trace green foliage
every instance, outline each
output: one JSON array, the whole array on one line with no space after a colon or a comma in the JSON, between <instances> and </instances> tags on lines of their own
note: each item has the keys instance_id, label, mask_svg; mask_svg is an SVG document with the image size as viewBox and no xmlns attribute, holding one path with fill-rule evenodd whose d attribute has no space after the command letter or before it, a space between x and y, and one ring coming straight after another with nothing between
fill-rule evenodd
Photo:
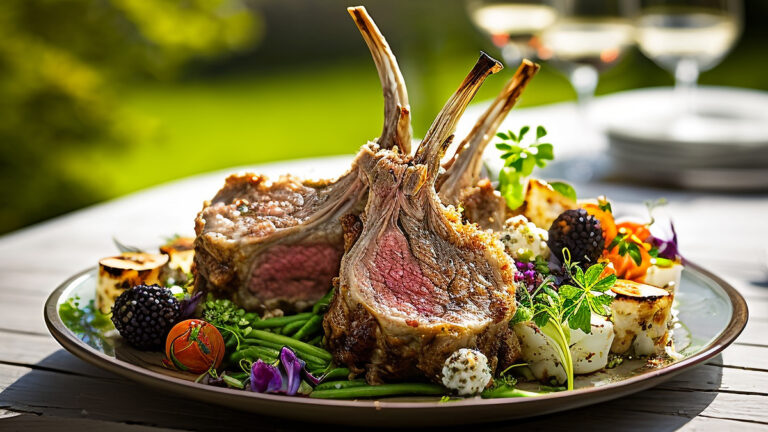
<instances>
[{"instance_id":1,"label":"green foliage","mask_svg":"<svg viewBox=\"0 0 768 432\"><path fill-rule=\"evenodd\" d=\"M523 143L524 138L530 130L530 126L523 126L517 134L511 131L497 133L497 137L503 140L496 144L496 148L504 152L501 157L504 161L504 165L499 174L499 191L506 201L509 208L514 210L523 203L524 189L526 180L537 166L541 168L545 167L548 160L554 160L553 144L539 142L547 133L544 127L538 126L536 130L536 137L533 143L527 144Z\"/></svg>"},{"instance_id":2,"label":"green foliage","mask_svg":"<svg viewBox=\"0 0 768 432\"><path fill-rule=\"evenodd\" d=\"M572 200L573 201L577 201L577 196L575 188L571 185L567 183L563 182L555 181L557 182L548 182L549 185L556 191L562 195Z\"/></svg>"},{"instance_id":3,"label":"green foliage","mask_svg":"<svg viewBox=\"0 0 768 432\"><path fill-rule=\"evenodd\" d=\"M95 307L93 299L85 306L80 306L80 299L76 297L70 298L59 306L59 315L63 323L83 341L89 345L104 352L109 353L113 352L113 348L104 336L104 333L114 328L113 324L110 318L109 314L105 314Z\"/></svg>"},{"instance_id":4,"label":"green foliage","mask_svg":"<svg viewBox=\"0 0 768 432\"><path fill-rule=\"evenodd\" d=\"M640 249L640 243L643 243L633 235L626 233L618 233L614 238L607 248L610 252L611 251L618 246L618 254L621 256L629 255L638 267L642 262L642 255ZM656 253L658 253L657 249Z\"/></svg>"},{"instance_id":5,"label":"green foliage","mask_svg":"<svg viewBox=\"0 0 768 432\"><path fill-rule=\"evenodd\" d=\"M238 0L151 1L111 0L96 1L84 0L7 0L0 3L0 122L0 182L6 202L0 205L0 232L105 198L102 183L91 184L84 173L69 166L64 162L95 146L106 146L113 152L142 137L149 127L146 123L125 113L112 90L127 78L143 75L161 78L170 77L185 63L195 57L210 56L247 46L257 35L258 25Z\"/></svg>"}]
</instances>

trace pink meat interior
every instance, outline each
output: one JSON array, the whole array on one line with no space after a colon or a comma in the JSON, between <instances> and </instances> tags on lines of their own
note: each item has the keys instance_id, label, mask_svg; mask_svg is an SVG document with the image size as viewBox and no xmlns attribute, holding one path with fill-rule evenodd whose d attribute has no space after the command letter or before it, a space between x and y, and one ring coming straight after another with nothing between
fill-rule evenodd
<instances>
[{"instance_id":1,"label":"pink meat interior","mask_svg":"<svg viewBox=\"0 0 768 432\"><path fill-rule=\"evenodd\" d=\"M447 294L442 290L437 289L432 281L423 273L418 261L414 256L403 233L397 229L390 229L381 236L375 256L368 269L372 286L382 302L393 308L409 313L415 312L423 316L441 316L445 311L443 305L447 303Z\"/></svg>"},{"instance_id":2,"label":"pink meat interior","mask_svg":"<svg viewBox=\"0 0 768 432\"><path fill-rule=\"evenodd\" d=\"M310 244L306 245L296 245L274 246L269 251L257 264L251 274L250 290L263 300L281 298L299 300L316 300L323 296L331 287L332 279L338 275L342 252L339 248L328 244Z\"/></svg>"}]
</instances>

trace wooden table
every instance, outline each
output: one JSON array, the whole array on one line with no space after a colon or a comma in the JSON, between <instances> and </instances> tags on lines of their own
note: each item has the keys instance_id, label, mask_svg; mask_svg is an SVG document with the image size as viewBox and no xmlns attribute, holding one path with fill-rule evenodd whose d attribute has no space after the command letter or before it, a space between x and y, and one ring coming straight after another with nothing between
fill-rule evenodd
<instances>
[{"instance_id":1,"label":"wooden table","mask_svg":"<svg viewBox=\"0 0 768 432\"><path fill-rule=\"evenodd\" d=\"M267 418L204 404L148 389L84 363L61 348L46 331L42 315L43 303L49 293L69 276L82 269L94 266L99 258L115 253L112 237L140 246L159 244L166 235L192 232L192 221L203 199L211 197L223 182L224 172L182 180L69 214L0 238L0 342L0 430L152 430L167 429L222 430L248 429L291 430L306 426L283 420ZM697 430L768 430L768 234L768 196L694 193L594 183L576 185L582 196L608 195L620 207L631 210L644 200L665 196L670 202L668 212L674 216L683 254L728 280L747 298L750 309L750 323L735 343L714 359L654 389L600 405L542 417L483 426L495 430L548 429ZM553 108L519 111L513 122L534 121L543 115L550 120L568 115L569 105ZM310 163L311 167L343 171L347 157ZM290 162L261 169L271 175L296 169Z\"/></svg>"}]
</instances>

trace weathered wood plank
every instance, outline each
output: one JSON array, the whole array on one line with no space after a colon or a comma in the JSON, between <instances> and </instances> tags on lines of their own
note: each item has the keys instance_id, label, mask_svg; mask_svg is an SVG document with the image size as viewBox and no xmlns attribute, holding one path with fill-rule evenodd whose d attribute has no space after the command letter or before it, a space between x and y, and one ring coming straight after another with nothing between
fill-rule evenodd
<instances>
[{"instance_id":1,"label":"weathered wood plank","mask_svg":"<svg viewBox=\"0 0 768 432\"><path fill-rule=\"evenodd\" d=\"M88 419L67 418L51 416L45 416L7 411L4 416L0 411L0 430L11 432L12 431L24 432L47 431L53 431L103 432L105 431L128 432L155 432L170 431L175 430L166 428L114 422Z\"/></svg>"},{"instance_id":2,"label":"weathered wood plank","mask_svg":"<svg viewBox=\"0 0 768 432\"><path fill-rule=\"evenodd\" d=\"M716 364L705 364L679 375L657 387L662 389L679 390L689 390L715 392L723 392L751 394L768 396L768 372L731 368L724 368Z\"/></svg>"},{"instance_id":3,"label":"weathered wood plank","mask_svg":"<svg viewBox=\"0 0 768 432\"><path fill-rule=\"evenodd\" d=\"M750 318L742 334L737 338L736 343L744 344L748 344L760 346L768 346L768 321Z\"/></svg>"},{"instance_id":4,"label":"weathered wood plank","mask_svg":"<svg viewBox=\"0 0 768 432\"><path fill-rule=\"evenodd\" d=\"M768 347L760 346L744 345L736 343L727 348L718 356L707 363L720 365L728 367L741 368L764 371L768 372Z\"/></svg>"}]
</instances>

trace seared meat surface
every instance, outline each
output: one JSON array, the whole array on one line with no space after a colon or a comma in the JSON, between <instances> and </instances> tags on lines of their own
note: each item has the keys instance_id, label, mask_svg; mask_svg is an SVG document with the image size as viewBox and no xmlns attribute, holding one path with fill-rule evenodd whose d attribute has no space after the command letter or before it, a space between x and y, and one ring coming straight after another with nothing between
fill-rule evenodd
<instances>
[{"instance_id":1,"label":"seared meat surface","mask_svg":"<svg viewBox=\"0 0 768 432\"><path fill-rule=\"evenodd\" d=\"M459 117L486 76L501 68L498 63L484 55L439 115L413 158L387 150L381 150L359 166L369 190L367 204L360 218L362 229L356 237L342 259L337 291L324 320L327 344L336 362L347 366L356 373L364 373L368 382L375 383L417 377L438 381L444 360L459 348L473 348L485 353L494 369L508 331L508 323L515 311L514 290L514 264L494 237L470 224L464 224L456 211L441 204L435 189L440 160ZM355 222L345 224L354 231Z\"/></svg>"},{"instance_id":2,"label":"seared meat surface","mask_svg":"<svg viewBox=\"0 0 768 432\"><path fill-rule=\"evenodd\" d=\"M262 312L275 310L292 311L305 309L330 290L332 278L338 275L339 265L343 251L343 237L339 220L346 213L358 211L365 197L367 188L358 177L357 161L374 153L378 148L374 143L362 149L352 169L338 180L328 184L303 182L293 176L284 176L271 183L265 177L251 174L229 176L224 187L201 211L196 220L195 261L197 274L195 279L196 289L233 299L245 308Z\"/></svg>"},{"instance_id":3,"label":"seared meat surface","mask_svg":"<svg viewBox=\"0 0 768 432\"><path fill-rule=\"evenodd\" d=\"M362 7L348 9L373 56L383 86L385 113L383 130L376 142L363 146L348 173L334 181L307 181L291 176L284 176L271 183L265 176L250 174L229 176L224 187L206 204L196 219L195 264L196 272L195 289L231 298L246 309L273 314L298 311L310 306L330 289L332 279L338 274L344 243L340 219L347 213L359 213L364 206L367 188L358 170L359 163L383 148L407 152L410 148L410 119L407 92L396 61L386 41Z\"/></svg>"}]
</instances>

